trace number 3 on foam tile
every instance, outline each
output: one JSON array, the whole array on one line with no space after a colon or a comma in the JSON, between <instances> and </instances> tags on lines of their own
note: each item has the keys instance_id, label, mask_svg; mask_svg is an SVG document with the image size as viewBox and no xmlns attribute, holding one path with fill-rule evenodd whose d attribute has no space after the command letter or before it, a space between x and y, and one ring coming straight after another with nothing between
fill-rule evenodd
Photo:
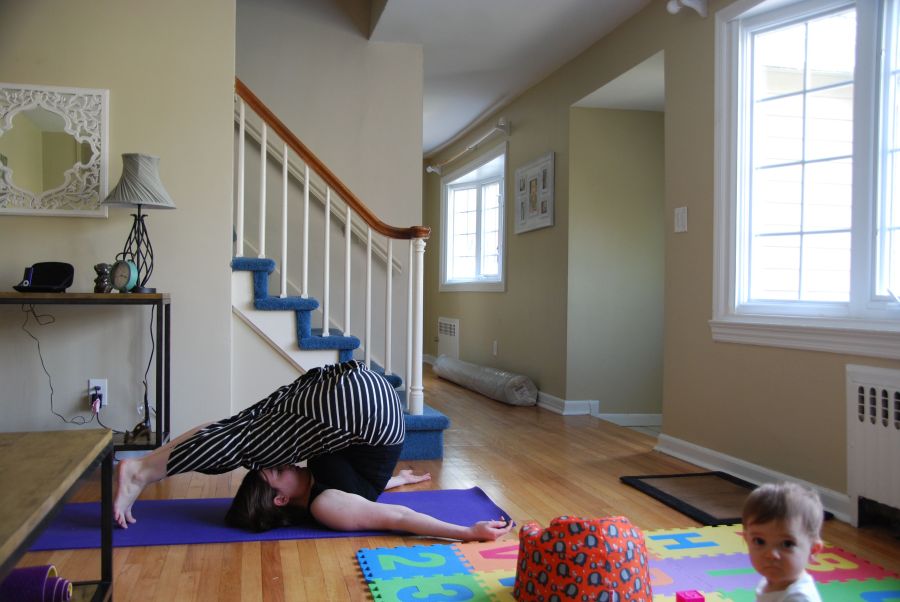
<instances>
[{"instance_id":1,"label":"number 3 on foam tile","mask_svg":"<svg viewBox=\"0 0 900 602\"><path fill-rule=\"evenodd\" d=\"M453 602L469 600L473 599L474 595L471 590L462 585L456 584L443 584L439 586L445 591L449 590L453 593L447 594L436 592L423 591L421 587L413 586L401 589L396 592L397 599L403 602ZM421 597L424 593L428 597Z\"/></svg>"},{"instance_id":2,"label":"number 3 on foam tile","mask_svg":"<svg viewBox=\"0 0 900 602\"><path fill-rule=\"evenodd\" d=\"M419 554L421 560L412 559L397 555L387 554L379 556L379 562L383 570L389 571L396 570L398 565L421 568L431 568L440 566L446 562L442 555L433 553L424 552Z\"/></svg>"}]
</instances>

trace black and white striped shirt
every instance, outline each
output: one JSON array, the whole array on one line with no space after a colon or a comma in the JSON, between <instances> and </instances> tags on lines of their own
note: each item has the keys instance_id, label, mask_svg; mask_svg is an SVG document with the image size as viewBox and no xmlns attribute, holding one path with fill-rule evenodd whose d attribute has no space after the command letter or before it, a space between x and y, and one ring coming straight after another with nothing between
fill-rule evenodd
<instances>
[{"instance_id":1,"label":"black and white striped shirt","mask_svg":"<svg viewBox=\"0 0 900 602\"><path fill-rule=\"evenodd\" d=\"M402 407L396 392L386 379L359 362L350 362L312 369L289 385L283 386L261 401L231 417L209 425L174 448L167 463L167 475L196 471L209 474L221 474L242 466L249 469L260 469L295 463L319 455L340 450L354 444L374 445L395 445L404 442L405 426Z\"/></svg>"}]
</instances>

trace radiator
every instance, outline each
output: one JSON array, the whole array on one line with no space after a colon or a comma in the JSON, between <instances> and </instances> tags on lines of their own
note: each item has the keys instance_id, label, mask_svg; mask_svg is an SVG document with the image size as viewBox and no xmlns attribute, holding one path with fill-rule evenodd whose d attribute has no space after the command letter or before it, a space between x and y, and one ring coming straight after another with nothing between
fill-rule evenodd
<instances>
[{"instance_id":1,"label":"radiator","mask_svg":"<svg viewBox=\"0 0 900 602\"><path fill-rule=\"evenodd\" d=\"M438 355L445 355L455 359L459 359L459 320L450 318L438 317Z\"/></svg>"},{"instance_id":2,"label":"radiator","mask_svg":"<svg viewBox=\"0 0 900 602\"><path fill-rule=\"evenodd\" d=\"M866 366L846 365L847 398L848 492L855 503L860 496L895 508L900 508L900 371Z\"/></svg>"}]
</instances>

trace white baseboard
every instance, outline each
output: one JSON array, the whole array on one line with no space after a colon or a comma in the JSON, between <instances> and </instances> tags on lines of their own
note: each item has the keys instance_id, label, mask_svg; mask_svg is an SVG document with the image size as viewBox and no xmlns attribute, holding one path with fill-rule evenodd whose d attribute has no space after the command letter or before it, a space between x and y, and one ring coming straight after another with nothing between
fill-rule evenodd
<instances>
[{"instance_id":1,"label":"white baseboard","mask_svg":"<svg viewBox=\"0 0 900 602\"><path fill-rule=\"evenodd\" d=\"M760 484L770 482L791 481L797 482L818 492L825 508L834 514L836 518L856 526L856 515L851 497L847 494L832 490L743 460L666 435L660 434L655 450L678 458L707 469L721 471L755 484Z\"/></svg>"},{"instance_id":2,"label":"white baseboard","mask_svg":"<svg viewBox=\"0 0 900 602\"><path fill-rule=\"evenodd\" d=\"M653 426L655 427L662 426L662 414L645 414L629 413L611 414L597 413L593 415L597 418L608 421L620 426L630 427L639 426Z\"/></svg>"},{"instance_id":3,"label":"white baseboard","mask_svg":"<svg viewBox=\"0 0 900 602\"><path fill-rule=\"evenodd\" d=\"M538 394L538 406L552 412L563 415L588 415L596 412L599 405L599 400L564 400L555 396L539 391Z\"/></svg>"}]
</instances>

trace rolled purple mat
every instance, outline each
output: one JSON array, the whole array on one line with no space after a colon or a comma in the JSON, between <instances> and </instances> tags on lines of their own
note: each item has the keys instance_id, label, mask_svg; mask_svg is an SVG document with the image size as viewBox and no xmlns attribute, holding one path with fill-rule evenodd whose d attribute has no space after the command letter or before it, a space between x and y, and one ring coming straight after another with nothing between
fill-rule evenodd
<instances>
[{"instance_id":1,"label":"rolled purple mat","mask_svg":"<svg viewBox=\"0 0 900 602\"><path fill-rule=\"evenodd\" d=\"M45 598L45 589L50 578L58 578L57 569L52 565L42 565L38 566L15 568L0 584L0 602L43 602Z\"/></svg>"},{"instance_id":2,"label":"rolled purple mat","mask_svg":"<svg viewBox=\"0 0 900 602\"><path fill-rule=\"evenodd\" d=\"M49 577L45 584L43 595L43 602L67 602L71 599L72 593L72 585L70 581L64 578L58 577Z\"/></svg>"}]
</instances>

